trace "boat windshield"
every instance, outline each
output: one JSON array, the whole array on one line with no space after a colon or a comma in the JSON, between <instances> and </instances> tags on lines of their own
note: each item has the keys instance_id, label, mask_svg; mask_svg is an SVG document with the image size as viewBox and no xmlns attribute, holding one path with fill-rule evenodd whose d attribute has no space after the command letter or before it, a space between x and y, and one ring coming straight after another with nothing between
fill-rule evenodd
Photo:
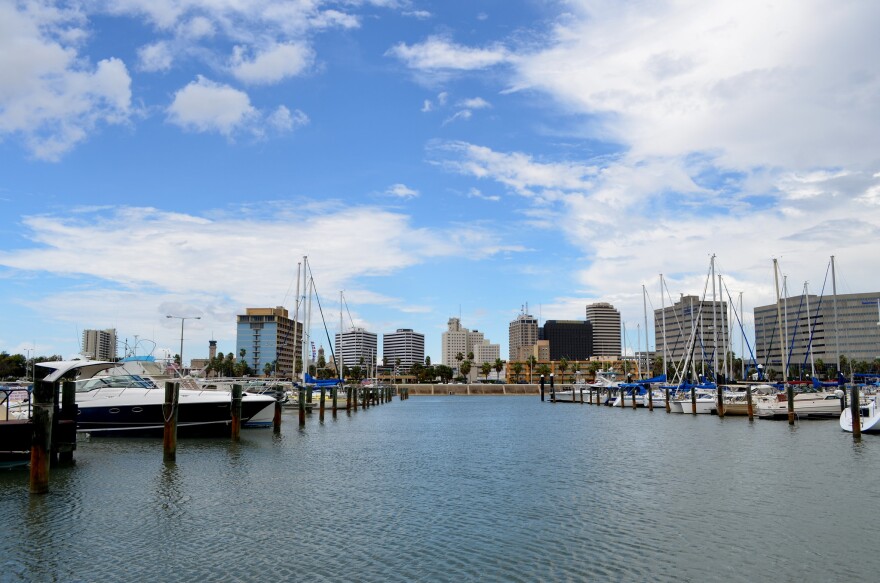
<instances>
[{"instance_id":1,"label":"boat windshield","mask_svg":"<svg viewBox=\"0 0 880 583\"><path fill-rule=\"evenodd\" d=\"M93 377L85 380L76 381L76 392L86 392L99 389L108 388L146 388L151 389L157 387L154 383L148 379L135 375L110 375L106 376Z\"/></svg>"}]
</instances>

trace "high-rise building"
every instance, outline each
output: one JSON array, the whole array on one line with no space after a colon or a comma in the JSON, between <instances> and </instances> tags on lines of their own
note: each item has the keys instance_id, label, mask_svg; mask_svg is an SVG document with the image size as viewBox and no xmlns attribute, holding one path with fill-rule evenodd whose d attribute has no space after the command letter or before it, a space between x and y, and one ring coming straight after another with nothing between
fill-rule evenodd
<instances>
[{"instance_id":1,"label":"high-rise building","mask_svg":"<svg viewBox=\"0 0 880 583\"><path fill-rule=\"evenodd\" d=\"M564 358L569 361L586 360L593 355L593 332L591 323L587 321L571 320L547 320L540 331L541 339L549 341L549 348L550 360L558 361Z\"/></svg>"},{"instance_id":2,"label":"high-rise building","mask_svg":"<svg viewBox=\"0 0 880 583\"><path fill-rule=\"evenodd\" d=\"M780 302L779 311L782 315L784 331L780 340L780 328L777 324L777 303L754 308L755 332L755 357L758 363L782 372L782 360L779 347L782 341L787 347L790 379L802 369L808 376L816 360L836 368L838 353L849 361L862 361L871 362L880 357L880 292L873 293L839 294L835 297L822 297L810 294L789 298ZM844 374L849 375L851 371L845 368Z\"/></svg>"},{"instance_id":3,"label":"high-rise building","mask_svg":"<svg viewBox=\"0 0 880 583\"><path fill-rule=\"evenodd\" d=\"M383 334L383 360L388 366L397 367L398 358L400 363L396 371L401 372L408 372L410 367L416 363L423 364L425 359L424 334L415 332L411 329L397 329L397 332Z\"/></svg>"},{"instance_id":4,"label":"high-rise building","mask_svg":"<svg viewBox=\"0 0 880 583\"><path fill-rule=\"evenodd\" d=\"M343 333L335 335L335 352L344 372L345 366L350 369L355 367L368 368L371 373L376 365L376 360L378 355L377 346L377 335L359 327L354 327Z\"/></svg>"},{"instance_id":5,"label":"high-rise building","mask_svg":"<svg viewBox=\"0 0 880 583\"><path fill-rule=\"evenodd\" d=\"M116 329L108 329L106 330L84 330L82 336L82 354L95 360L112 361L117 360Z\"/></svg>"},{"instance_id":6,"label":"high-rise building","mask_svg":"<svg viewBox=\"0 0 880 583\"><path fill-rule=\"evenodd\" d=\"M586 306L586 319L592 326L592 355L617 358L621 355L621 322L620 313L609 302L598 302Z\"/></svg>"},{"instance_id":7,"label":"high-rise building","mask_svg":"<svg viewBox=\"0 0 880 583\"><path fill-rule=\"evenodd\" d=\"M522 312L515 320L510 322L509 327L509 359L512 361L518 361L521 350L535 345L539 337L538 320L531 315Z\"/></svg>"},{"instance_id":8,"label":"high-rise building","mask_svg":"<svg viewBox=\"0 0 880 583\"><path fill-rule=\"evenodd\" d=\"M469 354L473 354L471 378L475 378L474 370L485 361L480 359L484 356L494 354L492 346L496 346L500 355L500 346L491 344L489 340L485 339L484 334L477 330L472 330L462 327L459 318L452 317L448 321L448 329L442 335L442 364L447 365L458 371L460 363L457 357L460 353L463 359L467 359ZM491 359L493 363L498 356Z\"/></svg>"},{"instance_id":9,"label":"high-rise building","mask_svg":"<svg viewBox=\"0 0 880 583\"><path fill-rule=\"evenodd\" d=\"M654 311L655 353L661 358L665 352L668 363L679 363L684 361L688 350L692 350L692 361L698 363L711 363L716 354L719 368L723 365L724 356L730 349L730 340L727 311L727 303L723 301L702 301L696 296L683 296L675 304Z\"/></svg>"},{"instance_id":10,"label":"high-rise building","mask_svg":"<svg viewBox=\"0 0 880 583\"><path fill-rule=\"evenodd\" d=\"M302 324L290 319L287 309L279 306L275 308L247 308L245 314L237 317L236 358L241 354L241 349L245 350L245 361L255 374L264 374L268 365L272 375L289 378L293 378L295 361L300 358L301 352Z\"/></svg>"}]
</instances>

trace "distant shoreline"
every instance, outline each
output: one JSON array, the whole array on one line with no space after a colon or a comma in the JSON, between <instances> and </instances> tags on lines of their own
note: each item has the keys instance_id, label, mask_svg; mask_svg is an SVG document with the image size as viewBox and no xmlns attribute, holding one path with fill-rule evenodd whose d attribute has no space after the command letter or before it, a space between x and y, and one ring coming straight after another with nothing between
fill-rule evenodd
<instances>
[{"instance_id":1,"label":"distant shoreline","mask_svg":"<svg viewBox=\"0 0 880 583\"><path fill-rule=\"evenodd\" d=\"M540 384L486 384L407 384L395 385L395 387L403 387L409 389L410 396L485 396L489 395L498 396L532 396L540 394ZM545 385L545 391L548 395L550 390L549 385Z\"/></svg>"}]
</instances>

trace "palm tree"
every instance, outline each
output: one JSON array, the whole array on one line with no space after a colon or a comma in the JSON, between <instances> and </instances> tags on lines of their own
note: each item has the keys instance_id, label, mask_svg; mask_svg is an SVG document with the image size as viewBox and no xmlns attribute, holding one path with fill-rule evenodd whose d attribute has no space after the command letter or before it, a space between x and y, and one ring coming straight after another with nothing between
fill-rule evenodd
<instances>
[{"instance_id":1,"label":"palm tree","mask_svg":"<svg viewBox=\"0 0 880 583\"><path fill-rule=\"evenodd\" d=\"M430 356L426 356L425 359L425 367L430 367L431 365L431 360Z\"/></svg>"},{"instance_id":2,"label":"palm tree","mask_svg":"<svg viewBox=\"0 0 880 583\"><path fill-rule=\"evenodd\" d=\"M533 381L532 376L533 371L537 363L537 359L534 355L530 355L527 360L526 363L529 369L529 382L531 385Z\"/></svg>"},{"instance_id":3,"label":"palm tree","mask_svg":"<svg viewBox=\"0 0 880 583\"><path fill-rule=\"evenodd\" d=\"M472 362L469 360L464 360L460 366L460 372L463 377L466 380L464 381L469 383L469 374L471 370L472 366Z\"/></svg>"},{"instance_id":4,"label":"palm tree","mask_svg":"<svg viewBox=\"0 0 880 583\"><path fill-rule=\"evenodd\" d=\"M494 369L496 372L498 377L500 378L500 372L503 370L504 366L504 361L497 357L494 363Z\"/></svg>"},{"instance_id":5,"label":"palm tree","mask_svg":"<svg viewBox=\"0 0 880 583\"><path fill-rule=\"evenodd\" d=\"M458 362L458 367L460 372L461 367L461 363L464 359L464 357L463 353L459 352L456 356L455 358Z\"/></svg>"},{"instance_id":6,"label":"palm tree","mask_svg":"<svg viewBox=\"0 0 880 583\"><path fill-rule=\"evenodd\" d=\"M568 368L568 360L563 356L558 363L558 368L560 373L560 377L559 382L564 383L565 374Z\"/></svg>"},{"instance_id":7,"label":"palm tree","mask_svg":"<svg viewBox=\"0 0 880 583\"><path fill-rule=\"evenodd\" d=\"M514 374L514 378L518 380L519 376L522 372L523 368L523 364L519 362L515 362L514 364L513 362L512 369Z\"/></svg>"},{"instance_id":8,"label":"palm tree","mask_svg":"<svg viewBox=\"0 0 880 583\"><path fill-rule=\"evenodd\" d=\"M484 376L484 380L488 382L488 377L492 369L492 364L488 362L485 362L481 364L481 371Z\"/></svg>"}]
</instances>

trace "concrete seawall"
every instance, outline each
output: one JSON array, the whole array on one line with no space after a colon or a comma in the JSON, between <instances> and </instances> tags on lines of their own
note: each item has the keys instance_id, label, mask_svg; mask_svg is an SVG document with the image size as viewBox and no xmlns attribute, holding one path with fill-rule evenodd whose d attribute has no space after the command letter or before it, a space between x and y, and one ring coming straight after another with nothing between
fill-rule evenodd
<instances>
[{"instance_id":1,"label":"concrete seawall","mask_svg":"<svg viewBox=\"0 0 880 583\"><path fill-rule=\"evenodd\" d=\"M540 386L536 384L507 384L503 385L495 384L401 384L396 386L408 388L411 396L450 395L468 395L473 396L486 395L509 396L540 395ZM544 389L549 396L549 384Z\"/></svg>"}]
</instances>

